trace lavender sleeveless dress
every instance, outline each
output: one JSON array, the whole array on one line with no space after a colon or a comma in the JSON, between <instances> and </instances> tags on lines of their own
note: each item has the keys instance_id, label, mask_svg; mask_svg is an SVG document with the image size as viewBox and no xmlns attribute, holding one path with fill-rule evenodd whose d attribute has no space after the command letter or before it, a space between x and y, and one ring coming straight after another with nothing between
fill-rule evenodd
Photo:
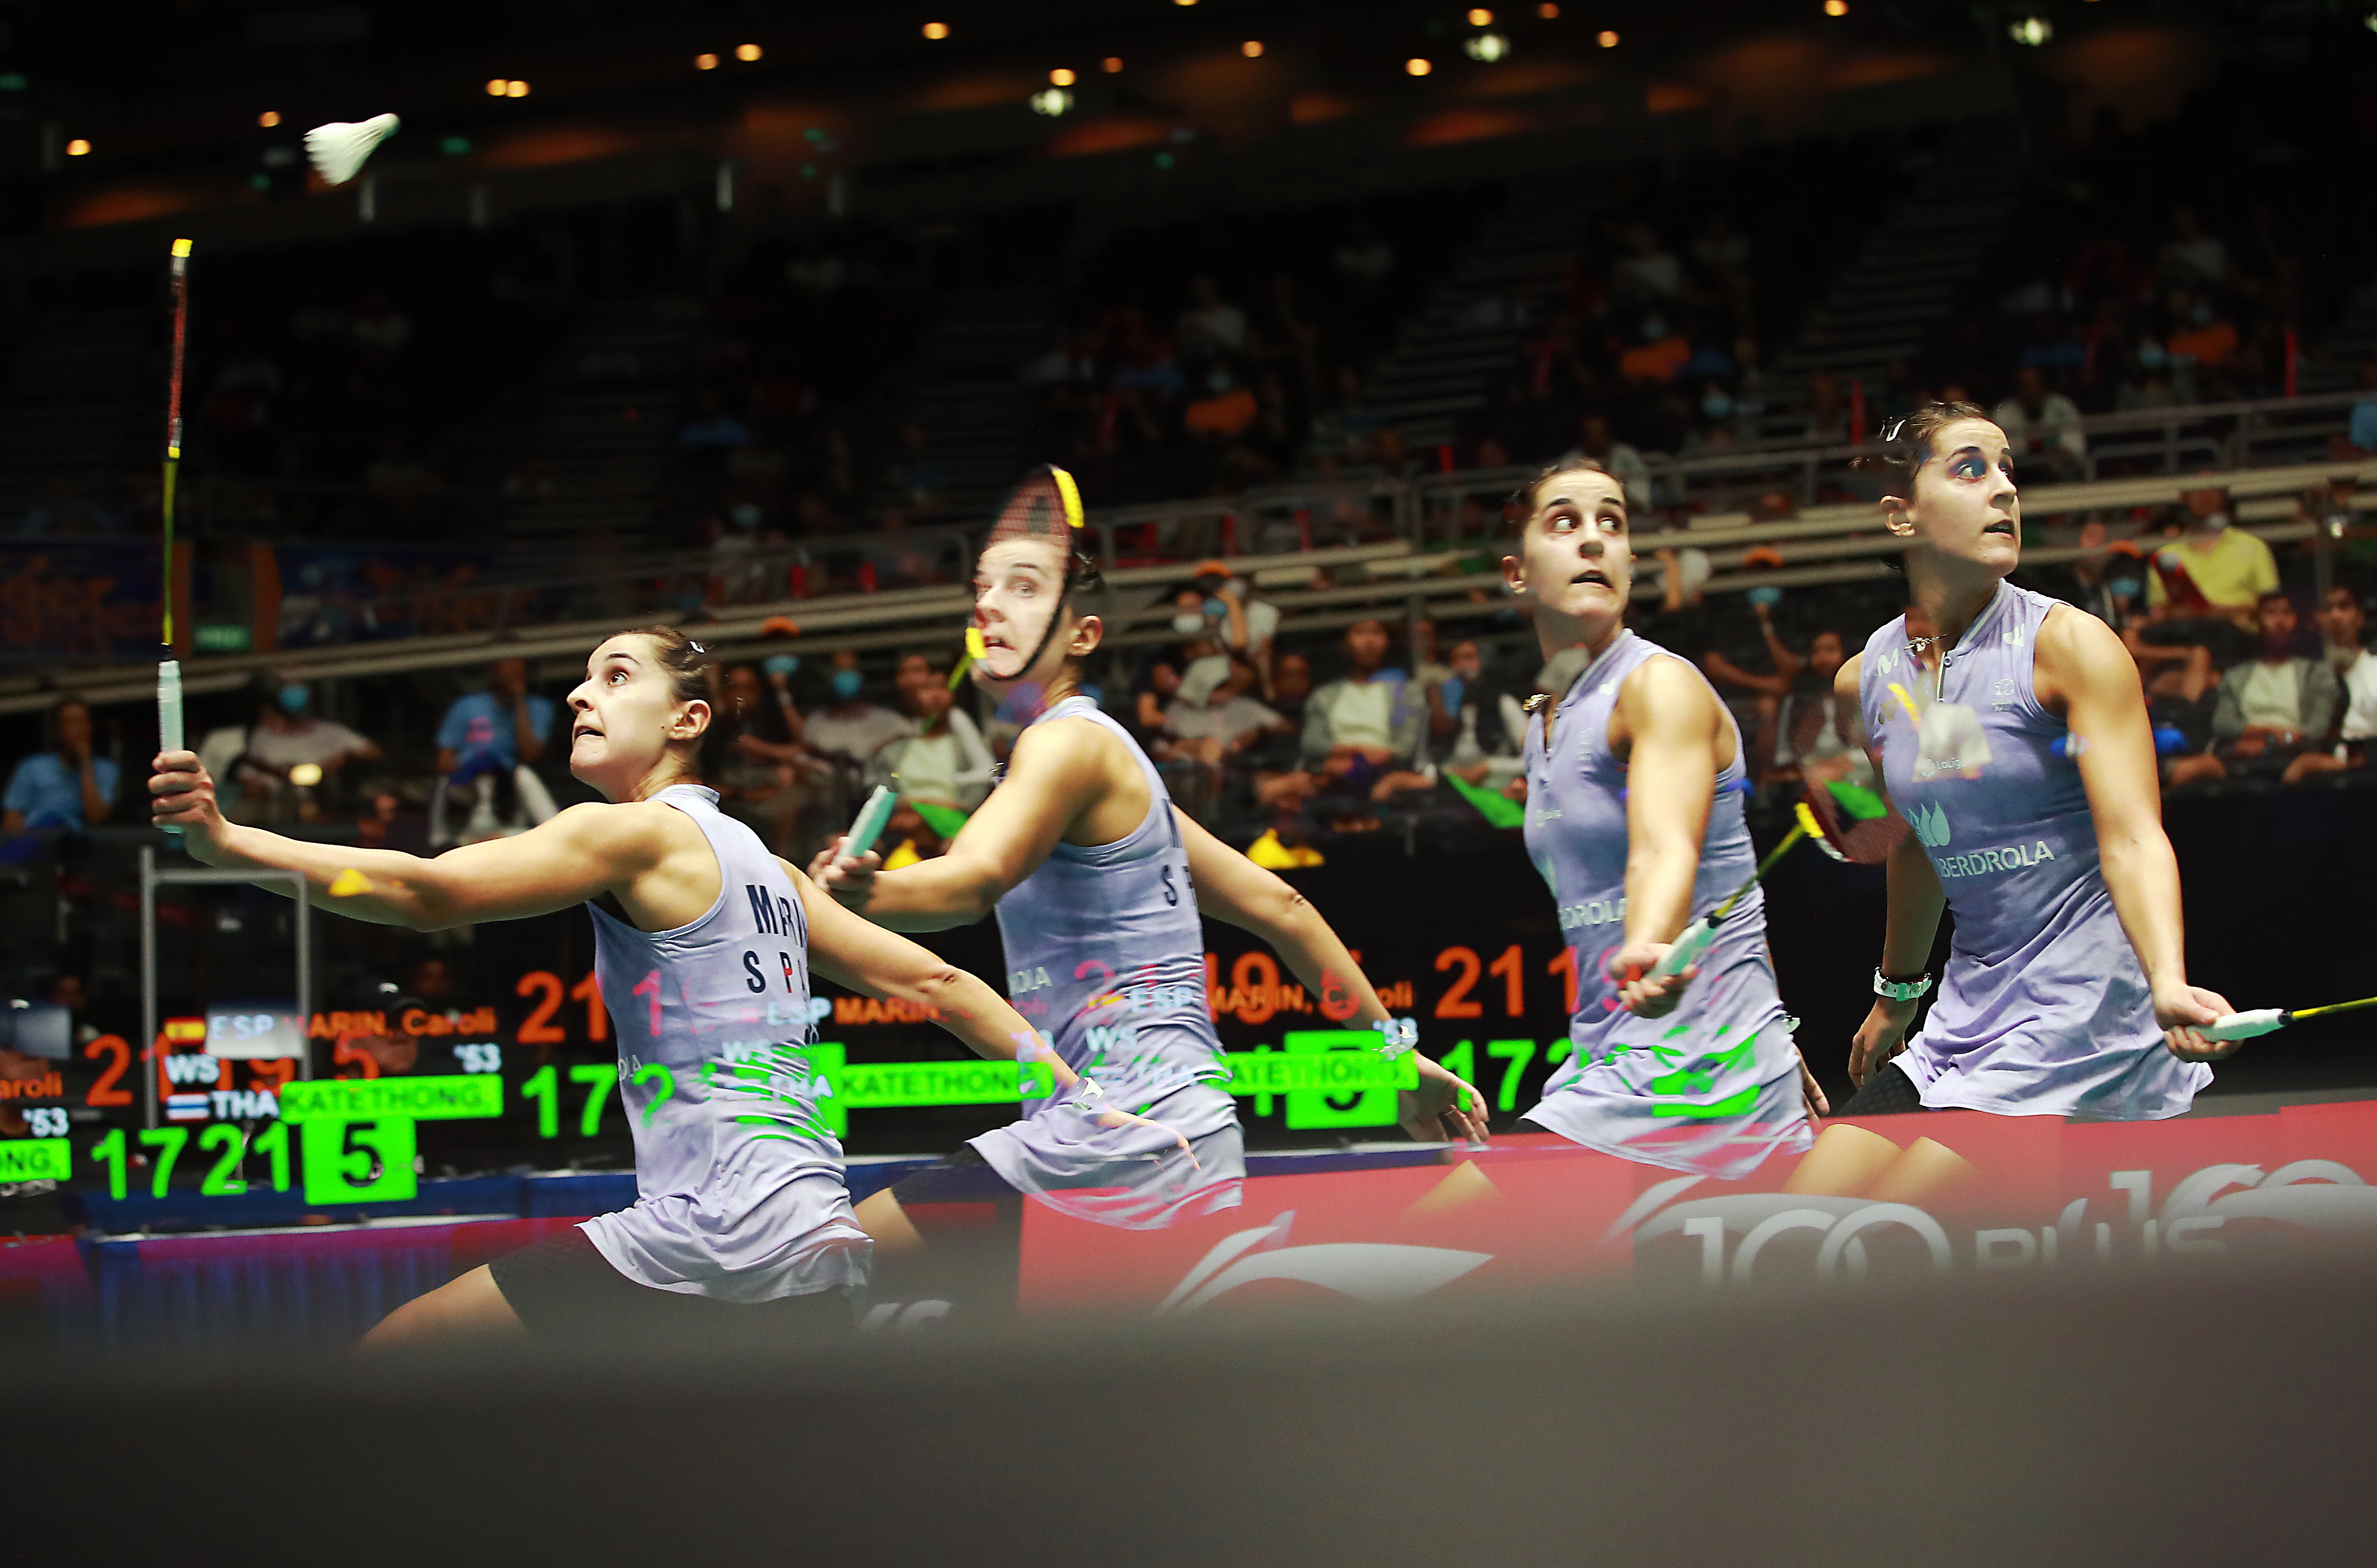
<instances>
[{"instance_id":1,"label":"lavender sleeveless dress","mask_svg":"<svg viewBox=\"0 0 2377 1568\"><path fill-rule=\"evenodd\" d=\"M2115 1120L2167 1119L2185 1111L2212 1071L2171 1056L2152 1011L2150 987L2101 876L2097 841L2077 764L2050 750L2069 727L2038 702L2034 681L2036 634L2057 600L2003 583L1936 674L1936 700L1971 708L1989 756L1977 773L1919 758L1916 709L1935 677L1910 651L1903 616L1876 632L1866 646L1859 672L1860 708L1881 759L1892 800L1929 853L1955 918L1951 954L1925 1025L1896 1059L1928 1107Z\"/></svg>"},{"instance_id":2,"label":"lavender sleeveless dress","mask_svg":"<svg viewBox=\"0 0 2377 1568\"><path fill-rule=\"evenodd\" d=\"M1649 659L1675 655L1623 630L1559 702L1547 752L1542 714L1530 720L1525 754L1529 793L1523 836L1530 855L1552 894L1578 981L1567 1057L1527 1119L1578 1143L1643 1163L1728 1179L1742 1176L1777 1151L1799 1152L1810 1145L1795 1052L1767 951L1762 891L1752 888L1721 927L1677 1010L1651 1021L1622 1009L1607 961L1623 942L1628 849L1625 768L1608 748L1608 724L1619 686ZM1736 730L1734 758L1718 775L1691 902L1694 916L1708 913L1749 878L1757 862L1744 815L1742 747Z\"/></svg>"},{"instance_id":3,"label":"lavender sleeveless dress","mask_svg":"<svg viewBox=\"0 0 2377 1568\"><path fill-rule=\"evenodd\" d=\"M1129 835L1108 844L1084 847L1058 842L1044 862L997 905L1013 1004L1076 1071L1099 1082L1111 1104L1151 1118L1186 1137L1196 1154L1193 1167L1163 1127L1101 1128L1069 1099L1026 1101L1021 1119L970 1142L1007 1183L1077 1217L1126 1228L1152 1228L1239 1204L1244 1173L1243 1139L1208 1003L1202 931L1183 841L1159 773L1125 731L1082 696L1056 704L1034 724L1080 717L1107 729L1129 748L1152 792L1149 813Z\"/></svg>"}]
</instances>

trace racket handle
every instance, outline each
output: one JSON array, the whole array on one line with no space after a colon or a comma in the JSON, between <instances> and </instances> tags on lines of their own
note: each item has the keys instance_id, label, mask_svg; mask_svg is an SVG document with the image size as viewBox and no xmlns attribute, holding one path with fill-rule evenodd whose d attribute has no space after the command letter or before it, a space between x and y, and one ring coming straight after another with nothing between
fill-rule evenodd
<instances>
[{"instance_id":1,"label":"racket handle","mask_svg":"<svg viewBox=\"0 0 2377 1568\"><path fill-rule=\"evenodd\" d=\"M2264 1008L2228 1014L2209 1026L2199 1027L2198 1031L2206 1040L2231 1041L2247 1039L2268 1034L2285 1026L2291 1020L2287 1009Z\"/></svg>"},{"instance_id":2,"label":"racket handle","mask_svg":"<svg viewBox=\"0 0 2377 1568\"><path fill-rule=\"evenodd\" d=\"M1651 971L1651 978L1658 979L1678 974L1693 964L1714 940L1714 928L1707 918L1702 918L1688 926L1670 947L1668 952Z\"/></svg>"},{"instance_id":3,"label":"racket handle","mask_svg":"<svg viewBox=\"0 0 2377 1568\"><path fill-rule=\"evenodd\" d=\"M895 792L888 785L878 785L864 805L854 824L842 853L842 857L854 860L861 858L871 851L892 815L897 798Z\"/></svg>"},{"instance_id":4,"label":"racket handle","mask_svg":"<svg viewBox=\"0 0 2377 1568\"><path fill-rule=\"evenodd\" d=\"M157 699L161 752L185 749L185 744L181 670L178 660L167 659L158 664ZM179 827L168 827L163 831L177 835L182 832Z\"/></svg>"}]
</instances>

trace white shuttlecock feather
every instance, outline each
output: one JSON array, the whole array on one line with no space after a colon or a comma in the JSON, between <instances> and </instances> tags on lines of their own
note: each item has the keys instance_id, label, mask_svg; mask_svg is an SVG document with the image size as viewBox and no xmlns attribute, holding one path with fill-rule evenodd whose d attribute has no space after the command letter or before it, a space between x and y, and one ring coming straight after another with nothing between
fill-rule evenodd
<instances>
[{"instance_id":1,"label":"white shuttlecock feather","mask_svg":"<svg viewBox=\"0 0 2377 1568\"><path fill-rule=\"evenodd\" d=\"M305 142L314 170L330 186L341 185L352 179L374 150L400 127L399 116L385 113L358 123L332 122L305 132Z\"/></svg>"}]
</instances>

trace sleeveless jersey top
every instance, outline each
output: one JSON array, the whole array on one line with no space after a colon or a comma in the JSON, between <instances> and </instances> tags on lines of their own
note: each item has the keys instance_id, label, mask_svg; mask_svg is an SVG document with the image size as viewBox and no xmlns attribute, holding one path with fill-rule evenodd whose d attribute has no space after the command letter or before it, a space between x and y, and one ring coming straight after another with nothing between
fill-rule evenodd
<instances>
[{"instance_id":1,"label":"sleeveless jersey top","mask_svg":"<svg viewBox=\"0 0 2377 1568\"><path fill-rule=\"evenodd\" d=\"M973 1145L1008 1182L1087 1217L1138 1229L1166 1224L1184 1215L1236 1205L1244 1166L1234 1104L1222 1084L1228 1075L1208 1004L1202 930L1182 838L1159 772L1124 729L1084 696L1056 704L1033 724L1079 717L1104 727L1129 748L1151 790L1149 813L1132 833L1102 846L1057 844L1042 865L1007 893L997 905L1012 1004L1077 1072L1096 1080L1115 1106L1155 1118L1190 1140L1202 1170L1192 1170L1168 1136L1146 1127L1101 1128L1069 1099L1026 1099L1021 1120L973 1141Z\"/></svg>"},{"instance_id":2,"label":"sleeveless jersey top","mask_svg":"<svg viewBox=\"0 0 2377 1568\"><path fill-rule=\"evenodd\" d=\"M683 812L702 831L717 858L722 885L716 903L695 922L668 931L644 933L592 904L598 983L618 1045L619 1094L634 1137L639 1196L633 1206L584 1223L592 1243L625 1276L655 1288L747 1303L865 1283L872 1244L855 1223L844 1183L842 1149L815 1108L822 1089L806 1047L812 1035L804 907L785 871L749 828L720 813L714 791L679 784L653 797Z\"/></svg>"},{"instance_id":3,"label":"sleeveless jersey top","mask_svg":"<svg viewBox=\"0 0 2377 1568\"><path fill-rule=\"evenodd\" d=\"M1935 673L1910 652L1903 616L1878 630L1867 644L1859 672L1859 702L1894 805L1928 852L1955 920L1950 958L1925 1024L1897 1060L1929 1107L2145 1120L2180 1115L2212 1075L2208 1067L2173 1058L2153 1016L2150 987L2101 876L2096 833L2076 762L2053 751L2069 728L2037 699L2034 655L2038 629L2058 600L2003 583ZM1971 709L1960 733L1981 736L1988 757L1975 769L1919 757L1920 685L1933 685L1933 700Z\"/></svg>"},{"instance_id":4,"label":"sleeveless jersey top","mask_svg":"<svg viewBox=\"0 0 2377 1568\"><path fill-rule=\"evenodd\" d=\"M1566 1056L1527 1119L1583 1144L1638 1161L1726 1179L1742 1176L1774 1152L1803 1150L1811 1142L1799 1087L1797 1057L1768 956L1762 891L1753 887L1722 924L1676 1011L1652 1021L1623 1009L1608 962L1624 943L1628 851L1627 769L1609 749L1608 726L1620 685L1649 659L1675 656L1630 631L1621 631L1559 701L1547 748L1543 713L1530 719L1524 753L1529 784L1523 840L1554 900L1577 986ZM1734 757L1718 774L1691 901L1693 916L1706 915L1750 878L1757 861L1744 814L1742 742L1734 727Z\"/></svg>"}]
</instances>

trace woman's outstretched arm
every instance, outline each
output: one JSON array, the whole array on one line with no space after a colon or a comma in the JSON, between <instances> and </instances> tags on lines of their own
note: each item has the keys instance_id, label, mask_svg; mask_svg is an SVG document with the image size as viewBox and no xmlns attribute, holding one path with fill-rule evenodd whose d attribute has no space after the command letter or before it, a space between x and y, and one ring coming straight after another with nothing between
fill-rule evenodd
<instances>
[{"instance_id":1,"label":"woman's outstretched arm","mask_svg":"<svg viewBox=\"0 0 2377 1568\"><path fill-rule=\"evenodd\" d=\"M669 847L645 809L592 805L575 806L523 834L454 849L431 860L400 852L298 840L225 821L216 802L214 782L191 751L160 753L149 785L156 824L179 828L192 857L221 868L303 872L314 906L368 922L422 930L553 912L620 889L657 865Z\"/></svg>"}]
</instances>

